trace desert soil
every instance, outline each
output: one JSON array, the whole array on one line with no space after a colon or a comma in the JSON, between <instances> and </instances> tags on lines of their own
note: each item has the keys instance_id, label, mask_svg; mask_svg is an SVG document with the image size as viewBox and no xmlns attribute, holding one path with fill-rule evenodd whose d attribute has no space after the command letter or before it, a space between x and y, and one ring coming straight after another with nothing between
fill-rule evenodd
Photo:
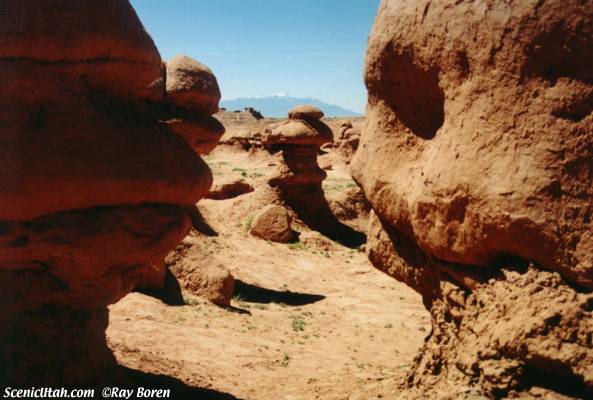
<instances>
[{"instance_id":1,"label":"desert soil","mask_svg":"<svg viewBox=\"0 0 593 400\"><path fill-rule=\"evenodd\" d=\"M142 372L173 377L189 386L209 389L225 398L258 399L360 399L393 398L417 351L430 329L430 320L419 296L409 288L373 268L362 250L345 247L323 238L288 244L271 243L251 236L248 231L250 207L239 206L236 200L202 200L198 206L208 222L219 234L215 237L204 237L204 250L213 254L230 269L237 282L231 308L222 308L184 293L185 305L173 306L142 293L132 293L110 308L110 323L107 332L109 344L121 365ZM217 149L207 160L217 179L239 176L249 179L256 186L264 183L267 166L266 157L246 152ZM329 172L324 187L327 194L348 189L354 185L344 165L336 165ZM295 229L303 233L308 229L297 223Z\"/></svg>"}]
</instances>

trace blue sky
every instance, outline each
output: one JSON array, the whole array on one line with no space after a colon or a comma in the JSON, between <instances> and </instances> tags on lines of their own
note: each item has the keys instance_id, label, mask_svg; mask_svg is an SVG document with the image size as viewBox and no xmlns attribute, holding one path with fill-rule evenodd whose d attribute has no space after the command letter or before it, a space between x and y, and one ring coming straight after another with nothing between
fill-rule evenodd
<instances>
[{"instance_id":1,"label":"blue sky","mask_svg":"<svg viewBox=\"0 0 593 400\"><path fill-rule=\"evenodd\" d=\"M296 97L312 97L362 113L367 99L363 81L364 55L368 36L380 0L131 0L132 4L165 60L177 54L187 54L208 65L217 77L224 99L261 96L283 93Z\"/></svg>"}]
</instances>

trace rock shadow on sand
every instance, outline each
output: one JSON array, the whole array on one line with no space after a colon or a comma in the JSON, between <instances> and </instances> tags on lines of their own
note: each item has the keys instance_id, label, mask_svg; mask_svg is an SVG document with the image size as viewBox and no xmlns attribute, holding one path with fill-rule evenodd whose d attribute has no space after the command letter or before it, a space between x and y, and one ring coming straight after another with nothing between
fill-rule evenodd
<instances>
[{"instance_id":1,"label":"rock shadow on sand","mask_svg":"<svg viewBox=\"0 0 593 400\"><path fill-rule=\"evenodd\" d=\"M235 287L234 291L235 295L239 295L244 302L261 303L278 303L290 306L301 306L311 304L322 300L326 298L325 296L316 294L311 294L288 291L279 291L265 288L250 284L237 279L235 282Z\"/></svg>"},{"instance_id":2,"label":"rock shadow on sand","mask_svg":"<svg viewBox=\"0 0 593 400\"><path fill-rule=\"evenodd\" d=\"M240 400L240 399L228 393L220 392L215 390L190 386L178 379L168 376L149 373L120 366L119 369L119 375L122 380L122 385L127 388L135 390L140 387L147 389L152 389L156 390L161 389L170 390L171 398L177 400Z\"/></svg>"}]
</instances>

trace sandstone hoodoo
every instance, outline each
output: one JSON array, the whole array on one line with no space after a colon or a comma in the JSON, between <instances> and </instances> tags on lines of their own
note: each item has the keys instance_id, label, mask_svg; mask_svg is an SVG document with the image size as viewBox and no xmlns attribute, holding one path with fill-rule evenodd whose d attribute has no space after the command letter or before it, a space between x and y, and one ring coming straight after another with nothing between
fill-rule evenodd
<instances>
[{"instance_id":1,"label":"sandstone hoodoo","mask_svg":"<svg viewBox=\"0 0 593 400\"><path fill-rule=\"evenodd\" d=\"M161 101L152 101L148 107L150 115L166 125L170 130L178 135L186 141L197 154L208 154L218 143L225 131L224 126L210 114L218 112L218 103L221 97L216 78L208 67L187 56L181 55L175 57L163 66L166 80L166 90ZM150 264L145 270L139 289L145 289L158 292L164 289L166 273L166 268L163 262ZM247 189L242 185L228 186L221 188L215 189L215 193L226 195ZM206 198L213 192L209 191L205 196ZM194 211L190 208L188 212L192 215ZM162 85L160 78L157 82Z\"/></svg>"},{"instance_id":2,"label":"sandstone hoodoo","mask_svg":"<svg viewBox=\"0 0 593 400\"><path fill-rule=\"evenodd\" d=\"M321 145L332 141L333 135L328 126L310 115L320 115L314 111L310 112L309 107L299 106L297 110L305 108L307 113L290 111L291 118L265 133L263 143L271 152L276 154L277 167L271 174L268 181L271 186L279 188L287 202L292 206L302 207L305 214L314 214L319 204L308 201L303 197L309 195L314 197L321 193L321 184L328 174L317 165L317 156ZM307 119L298 119L302 116Z\"/></svg>"},{"instance_id":3,"label":"sandstone hoodoo","mask_svg":"<svg viewBox=\"0 0 593 400\"><path fill-rule=\"evenodd\" d=\"M265 240L269 240L275 242L287 243L291 241L293 237L293 232L291 228L291 218L287 211L284 207L277 205L268 205L254 215L250 228L250 233Z\"/></svg>"},{"instance_id":4,"label":"sandstone hoodoo","mask_svg":"<svg viewBox=\"0 0 593 400\"><path fill-rule=\"evenodd\" d=\"M323 144L331 143L333 139L333 134L330 128L320 120L323 114L319 109L306 105L296 107L289 111L289 119L266 131L263 140L264 146L276 156L276 168L270 175L268 181L269 185L279 190L283 201L293 209L301 220L313 229L318 230L335 239L352 245L363 242L365 237L339 222L332 213L326 200L321 184L328 174L317 164L317 156Z\"/></svg>"},{"instance_id":5,"label":"sandstone hoodoo","mask_svg":"<svg viewBox=\"0 0 593 400\"><path fill-rule=\"evenodd\" d=\"M6 0L0 13L0 76L4 82L0 87L0 243L0 382L15 384L90 384L111 373L114 360L106 345L107 305L120 299L140 282L145 266L158 263L187 233L192 223L184 207L193 204L207 193L212 181L210 170L185 141L168 129L155 111L166 109L163 70L160 55L128 2L123 0L108 0L99 2Z\"/></svg>"},{"instance_id":6,"label":"sandstone hoodoo","mask_svg":"<svg viewBox=\"0 0 593 400\"><path fill-rule=\"evenodd\" d=\"M367 247L370 259L377 267L419 291L433 316L433 331L418 356L409 381L410 394L421 390L458 397L462 386L476 386L487 396L499 396L537 386L573 396L590 396L593 388L593 347L590 339L593 296L593 223L591 218L593 191L593 52L593 8L590 2L552 0L544 2L512 2L496 1L448 3L410 0L382 1L367 50L365 79L369 94L366 125L353 164L353 174L374 209Z\"/></svg>"}]
</instances>

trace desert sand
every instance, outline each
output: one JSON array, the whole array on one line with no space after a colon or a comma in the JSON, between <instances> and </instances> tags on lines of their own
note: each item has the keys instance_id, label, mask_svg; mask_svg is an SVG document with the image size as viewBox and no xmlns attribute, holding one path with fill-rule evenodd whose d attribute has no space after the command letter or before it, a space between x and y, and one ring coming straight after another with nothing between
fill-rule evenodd
<instances>
[{"instance_id":1,"label":"desert sand","mask_svg":"<svg viewBox=\"0 0 593 400\"><path fill-rule=\"evenodd\" d=\"M227 200L201 200L199 209L218 237L202 236L199 252L212 253L229 268L236 281L231 307L223 308L190 294L185 294L185 305L173 306L146 294L132 293L110 308L110 319L107 337L119 363L136 370L175 377L191 386L205 388L247 399L349 399L389 398L398 392L397 383L409 370L414 356L430 329L429 315L415 292L372 267L363 251L341 245L298 223L293 228L309 238L286 244L268 242L249 234L247 227L250 215L261 206L252 192ZM230 146L220 146L205 158L214 173L214 181L244 178L256 187L263 185L271 156L264 151L246 152ZM330 197L342 194L355 186L343 162L329 172L323 186Z\"/></svg>"}]
</instances>

